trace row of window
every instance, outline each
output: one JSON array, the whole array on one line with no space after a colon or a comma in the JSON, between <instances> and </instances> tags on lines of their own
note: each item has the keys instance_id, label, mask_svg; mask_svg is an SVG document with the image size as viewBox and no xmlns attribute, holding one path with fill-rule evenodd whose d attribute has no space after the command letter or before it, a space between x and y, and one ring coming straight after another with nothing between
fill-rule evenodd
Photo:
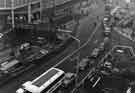
<instances>
[{"instance_id":1,"label":"row of window","mask_svg":"<svg viewBox=\"0 0 135 93\"><path fill-rule=\"evenodd\" d=\"M14 3L14 7L17 7L18 6L27 4L29 2L34 2L39 0L0 0L0 8L11 8L12 6L12 1Z\"/></svg>"}]
</instances>

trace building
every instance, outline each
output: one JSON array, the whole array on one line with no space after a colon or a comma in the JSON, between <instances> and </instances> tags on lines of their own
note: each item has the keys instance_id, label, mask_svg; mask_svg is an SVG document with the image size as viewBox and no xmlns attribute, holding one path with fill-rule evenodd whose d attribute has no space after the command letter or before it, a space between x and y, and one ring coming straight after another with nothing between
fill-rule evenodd
<instances>
[{"instance_id":1,"label":"building","mask_svg":"<svg viewBox=\"0 0 135 93\"><path fill-rule=\"evenodd\" d=\"M66 20L71 19L71 15L73 18L73 14L74 15L72 11L75 5L79 7L78 4L79 4L81 0L0 0L0 32L5 30L5 28L10 27L12 26L13 28L16 24L21 23L31 23L42 22L46 23L50 22L50 17L53 22L65 17L66 15Z\"/></svg>"},{"instance_id":2,"label":"building","mask_svg":"<svg viewBox=\"0 0 135 93\"><path fill-rule=\"evenodd\" d=\"M40 3L40 0L0 0L0 21L1 19L0 24L0 30L3 30L5 28L5 24L7 28L7 24L15 24L16 22L16 20L17 22L20 18L22 22L23 22L27 20L30 22L31 13L34 11L34 12L39 11L41 1ZM34 7L36 6L36 8L32 8ZM29 21L28 19L29 16Z\"/></svg>"}]
</instances>

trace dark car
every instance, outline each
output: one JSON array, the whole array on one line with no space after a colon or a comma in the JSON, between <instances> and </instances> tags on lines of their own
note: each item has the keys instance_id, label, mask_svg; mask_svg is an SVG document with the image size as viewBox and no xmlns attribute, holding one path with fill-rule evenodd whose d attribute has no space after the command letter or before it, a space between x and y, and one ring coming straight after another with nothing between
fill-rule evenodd
<instances>
[{"instance_id":1,"label":"dark car","mask_svg":"<svg viewBox=\"0 0 135 93\"><path fill-rule=\"evenodd\" d=\"M111 27L107 26L103 27L105 28L104 31L104 36L108 36L106 37L110 36L111 32Z\"/></svg>"},{"instance_id":2,"label":"dark car","mask_svg":"<svg viewBox=\"0 0 135 93\"><path fill-rule=\"evenodd\" d=\"M99 55L100 49L99 48L95 48L92 52L91 57L93 58L97 58Z\"/></svg>"},{"instance_id":3,"label":"dark car","mask_svg":"<svg viewBox=\"0 0 135 93\"><path fill-rule=\"evenodd\" d=\"M83 58L78 65L79 70L82 71L89 67L89 65L90 59L88 58Z\"/></svg>"},{"instance_id":4,"label":"dark car","mask_svg":"<svg viewBox=\"0 0 135 93\"><path fill-rule=\"evenodd\" d=\"M71 72L67 73L66 72L64 79L62 83L62 87L66 88L73 83L74 83L77 76L75 73L69 73Z\"/></svg>"}]
</instances>

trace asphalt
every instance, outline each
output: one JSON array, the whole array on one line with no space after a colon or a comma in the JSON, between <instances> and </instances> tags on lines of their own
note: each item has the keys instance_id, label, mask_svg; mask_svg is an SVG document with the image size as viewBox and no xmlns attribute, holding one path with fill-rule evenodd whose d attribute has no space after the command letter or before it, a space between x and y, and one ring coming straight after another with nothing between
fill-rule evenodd
<instances>
[{"instance_id":1,"label":"asphalt","mask_svg":"<svg viewBox=\"0 0 135 93\"><path fill-rule=\"evenodd\" d=\"M71 44L70 47L69 47L64 51L58 55L54 57L50 60L46 62L46 60L44 59L40 60L45 62L45 64L43 64L28 71L10 80L1 86L0 87L0 93L15 93L16 90L20 87L21 87L21 83L22 84L25 82L30 80L30 81L34 79L41 74L51 67L55 65L65 57L72 52L77 48L76 45L77 42L74 42L74 44ZM81 27L86 28L82 26L85 21L89 21L84 18L82 20L81 18L80 24L79 31L84 31L79 33L86 33L87 37L85 36L84 38L84 34L79 36L79 38L82 42L81 41L82 45L85 41L86 43L86 41L91 34L91 32L87 30L80 30L83 28ZM68 63L68 62L64 62L58 66L58 68L62 68L65 72L72 72L75 70L72 71L72 69L74 65ZM92 26L91 29L88 30L94 31L92 30L93 28ZM68 69L71 68L70 70ZM90 17L91 19L91 16ZM87 32L84 32L85 31Z\"/></svg>"},{"instance_id":2,"label":"asphalt","mask_svg":"<svg viewBox=\"0 0 135 93\"><path fill-rule=\"evenodd\" d=\"M63 61L63 58L72 52L73 52L73 51L76 47L76 42L75 45L72 46L59 55L58 55L47 62L45 61L47 60L40 60L45 62L46 63L39 67L37 67L34 69L28 71L11 80L10 80L6 83L1 86L0 87L0 93L15 93L16 89L18 89L21 85L22 84L27 81L35 79L35 78L44 72L48 69L53 66L55 66L59 68L60 68L66 72L75 72L76 70L74 68L76 63L74 62L72 62L68 59ZM97 44L102 41L101 37L98 36L103 32L99 30L102 28L98 27L98 30L94 31L95 27L92 23L96 21L98 24L99 20L96 19L96 15L101 16L102 18L103 14L103 7L102 5L104 4L99 4L102 6L97 7L96 11L93 10L94 13L89 15L89 16L84 18L80 20L80 25L78 29L78 31L80 34L78 38L81 40L81 45L85 43L89 38L91 40L88 43L88 45L82 48L80 54L81 52L81 58L86 56L90 54L94 47L98 46L99 45ZM88 71L87 71L83 73L82 74L82 75L79 81L81 81L86 75ZM99 40L98 43L96 43L95 45L95 40L99 39L97 40ZM59 64L57 63L62 62ZM92 37L92 38L89 37L93 36ZM57 64L59 65L56 65Z\"/></svg>"},{"instance_id":3,"label":"asphalt","mask_svg":"<svg viewBox=\"0 0 135 93\"><path fill-rule=\"evenodd\" d=\"M135 54L135 49L134 45L135 47L135 42L131 40L126 37L125 37L117 32L113 30L112 29L111 36L111 41L110 42L111 46L109 46L110 51L114 46L118 45L125 46L132 48L132 49ZM97 31L93 37L91 41L92 42L88 42L91 44L89 48L90 51L94 45L96 46L94 47L98 46L99 42L101 42L103 39L102 34L103 30L102 26L101 29L100 27L98 31L97 29ZM91 91L87 91L85 88L81 87L77 90L79 91L75 91L75 93L88 93ZM85 78L83 77L87 75L89 71L92 71L90 70L86 70L88 71L84 71L84 73L79 76ZM94 40L98 40L95 42L97 42L97 46L96 43L95 45L93 41L96 41ZM128 64L129 66L130 62L128 60L126 66ZM107 84L110 84L112 82L114 81L112 81ZM134 66L130 66L133 68L135 68ZM107 54L109 52L108 50ZM87 50L86 47L85 49ZM135 61L134 59L133 62ZM121 93L120 91L119 93ZM134 69L133 70L134 72Z\"/></svg>"}]
</instances>

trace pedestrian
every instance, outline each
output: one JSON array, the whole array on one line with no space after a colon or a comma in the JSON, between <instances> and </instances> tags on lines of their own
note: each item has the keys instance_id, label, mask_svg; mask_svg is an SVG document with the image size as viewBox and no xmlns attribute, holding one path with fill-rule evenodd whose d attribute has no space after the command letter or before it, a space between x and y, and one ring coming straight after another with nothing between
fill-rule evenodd
<instances>
[{"instance_id":1,"label":"pedestrian","mask_svg":"<svg viewBox=\"0 0 135 93\"><path fill-rule=\"evenodd\" d=\"M97 21L101 20L100 19L98 15L97 17Z\"/></svg>"},{"instance_id":2,"label":"pedestrian","mask_svg":"<svg viewBox=\"0 0 135 93\"><path fill-rule=\"evenodd\" d=\"M98 26L97 25L97 22L96 21L93 23L94 27Z\"/></svg>"}]
</instances>

